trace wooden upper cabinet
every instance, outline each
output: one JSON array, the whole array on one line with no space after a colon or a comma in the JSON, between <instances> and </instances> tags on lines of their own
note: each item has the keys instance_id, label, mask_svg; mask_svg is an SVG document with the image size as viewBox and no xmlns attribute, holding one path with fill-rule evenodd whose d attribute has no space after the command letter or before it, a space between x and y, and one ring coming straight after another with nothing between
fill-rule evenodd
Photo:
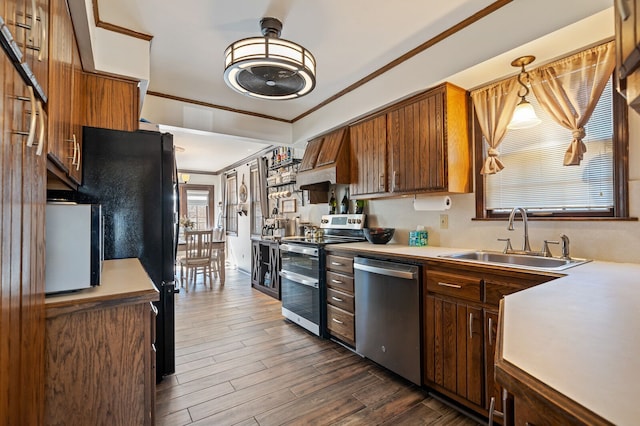
<instances>
[{"instance_id":1,"label":"wooden upper cabinet","mask_svg":"<svg viewBox=\"0 0 640 426\"><path fill-rule=\"evenodd\" d=\"M354 125L350 127L351 173L351 181L350 192L351 196L381 193L387 192L386 172L387 166L387 120L385 114Z\"/></svg>"},{"instance_id":2,"label":"wooden upper cabinet","mask_svg":"<svg viewBox=\"0 0 640 426\"><path fill-rule=\"evenodd\" d=\"M45 97L47 96L48 76L49 0L4 0L0 9L0 13L22 55L21 62L28 64Z\"/></svg>"},{"instance_id":3,"label":"wooden upper cabinet","mask_svg":"<svg viewBox=\"0 0 640 426\"><path fill-rule=\"evenodd\" d=\"M390 161L389 175L391 192L469 192L471 188L471 167L470 142L467 123L468 115L466 92L460 88L446 83L421 95L387 114L387 132Z\"/></svg>"},{"instance_id":4,"label":"wooden upper cabinet","mask_svg":"<svg viewBox=\"0 0 640 426\"><path fill-rule=\"evenodd\" d=\"M351 125L351 151L352 175L351 196L371 195L377 197L408 193L465 193L471 190L472 175L471 144L468 129L468 99L466 91L447 83L400 102L376 117Z\"/></svg>"},{"instance_id":5,"label":"wooden upper cabinet","mask_svg":"<svg viewBox=\"0 0 640 426\"><path fill-rule=\"evenodd\" d=\"M67 144L67 158L70 159L69 174L72 180L78 184L82 184L82 124L84 117L84 103L83 70L77 44L74 35L72 69L72 91L71 114L71 120L70 129L71 137Z\"/></svg>"},{"instance_id":6,"label":"wooden upper cabinet","mask_svg":"<svg viewBox=\"0 0 640 426\"><path fill-rule=\"evenodd\" d=\"M84 111L85 115L83 124L87 126L127 131L134 131L138 129L139 113L139 105L138 82L85 73L84 78Z\"/></svg>"},{"instance_id":7,"label":"wooden upper cabinet","mask_svg":"<svg viewBox=\"0 0 640 426\"><path fill-rule=\"evenodd\" d=\"M298 170L299 172L311 170L314 168L324 140L324 137L319 137L308 142L307 146L305 150L303 158L299 166Z\"/></svg>"},{"instance_id":8,"label":"wooden upper cabinet","mask_svg":"<svg viewBox=\"0 0 640 426\"><path fill-rule=\"evenodd\" d=\"M71 116L73 93L73 28L66 0L51 0L50 11L50 27L55 30L50 32L49 43L49 94L47 106L50 125L49 129L48 146L49 158L67 174L71 166L71 160L68 147L72 139Z\"/></svg>"}]
</instances>

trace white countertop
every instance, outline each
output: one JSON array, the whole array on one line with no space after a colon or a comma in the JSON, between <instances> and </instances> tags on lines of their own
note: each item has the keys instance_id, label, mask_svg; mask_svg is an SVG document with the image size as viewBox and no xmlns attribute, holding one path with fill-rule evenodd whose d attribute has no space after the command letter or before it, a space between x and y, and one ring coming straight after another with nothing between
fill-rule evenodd
<instances>
[{"instance_id":1,"label":"white countertop","mask_svg":"<svg viewBox=\"0 0 640 426\"><path fill-rule=\"evenodd\" d=\"M541 285L506 296L504 302L503 358L507 361L614 424L636 424L640 418L640 405L637 401L640 391L640 264L631 264L594 261L558 272L566 276ZM470 250L438 247L411 247L399 244L377 245L366 243L353 243L327 247L336 250L344 249L359 253L384 254L428 260L440 255Z\"/></svg>"},{"instance_id":2,"label":"white countertop","mask_svg":"<svg viewBox=\"0 0 640 426\"><path fill-rule=\"evenodd\" d=\"M159 293L137 257L128 259L104 260L100 285L70 293L53 295L47 295L44 299L48 317L59 313L81 308L84 305L96 305L102 303L118 303L115 301L131 299L155 301L159 300Z\"/></svg>"}]
</instances>

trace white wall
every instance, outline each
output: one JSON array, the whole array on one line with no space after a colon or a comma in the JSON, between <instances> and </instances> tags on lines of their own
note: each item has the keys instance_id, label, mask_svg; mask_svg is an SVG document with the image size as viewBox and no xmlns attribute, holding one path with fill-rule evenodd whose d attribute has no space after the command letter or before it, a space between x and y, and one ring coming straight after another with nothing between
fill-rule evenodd
<instances>
[{"instance_id":1,"label":"white wall","mask_svg":"<svg viewBox=\"0 0 640 426\"><path fill-rule=\"evenodd\" d=\"M238 231L237 236L227 235L227 246L226 244L228 266L248 272L251 270L251 256L250 215L238 216ZM251 194L250 183L250 164L246 164L235 168L237 175L238 188L242 182L243 174L244 176L244 181ZM221 182L224 186L224 175ZM249 198L246 202L250 202Z\"/></svg>"}]
</instances>

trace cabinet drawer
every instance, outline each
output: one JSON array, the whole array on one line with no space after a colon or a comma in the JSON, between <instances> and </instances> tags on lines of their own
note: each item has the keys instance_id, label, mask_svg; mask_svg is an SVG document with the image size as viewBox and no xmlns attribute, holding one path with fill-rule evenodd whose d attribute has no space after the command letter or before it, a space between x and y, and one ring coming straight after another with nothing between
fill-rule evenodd
<instances>
[{"instance_id":1,"label":"cabinet drawer","mask_svg":"<svg viewBox=\"0 0 640 426\"><path fill-rule=\"evenodd\" d=\"M326 274L327 283L328 287L339 289L354 294L354 277L350 276L333 272L327 271Z\"/></svg>"},{"instance_id":2,"label":"cabinet drawer","mask_svg":"<svg viewBox=\"0 0 640 426\"><path fill-rule=\"evenodd\" d=\"M354 313L354 296L349 294L345 293L329 288L327 290L327 303L340 308L351 313Z\"/></svg>"},{"instance_id":3,"label":"cabinet drawer","mask_svg":"<svg viewBox=\"0 0 640 426\"><path fill-rule=\"evenodd\" d=\"M354 315L343 310L327 304L327 327L333 334L340 335L337 337L343 337L350 342L355 342L355 338Z\"/></svg>"},{"instance_id":4,"label":"cabinet drawer","mask_svg":"<svg viewBox=\"0 0 640 426\"><path fill-rule=\"evenodd\" d=\"M329 254L326 258L326 269L336 271L353 274L353 258L349 257L338 256Z\"/></svg>"},{"instance_id":5,"label":"cabinet drawer","mask_svg":"<svg viewBox=\"0 0 640 426\"><path fill-rule=\"evenodd\" d=\"M481 283L482 279L479 277L460 275L441 272L427 271L427 289L432 292L457 298L467 299L474 301L481 301Z\"/></svg>"}]
</instances>

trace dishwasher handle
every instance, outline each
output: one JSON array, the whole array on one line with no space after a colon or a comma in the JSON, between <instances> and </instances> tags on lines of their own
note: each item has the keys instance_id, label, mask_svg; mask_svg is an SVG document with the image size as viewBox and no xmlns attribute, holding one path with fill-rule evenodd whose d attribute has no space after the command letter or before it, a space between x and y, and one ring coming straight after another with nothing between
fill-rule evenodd
<instances>
[{"instance_id":1,"label":"dishwasher handle","mask_svg":"<svg viewBox=\"0 0 640 426\"><path fill-rule=\"evenodd\" d=\"M374 266L369 264L365 264L354 262L353 269L364 271L381 275L394 277L398 278L411 280L415 279L417 275L417 271L413 270L407 270L407 268L398 269L394 268L392 263L386 262L384 263L389 266L380 267L382 266Z\"/></svg>"}]
</instances>

